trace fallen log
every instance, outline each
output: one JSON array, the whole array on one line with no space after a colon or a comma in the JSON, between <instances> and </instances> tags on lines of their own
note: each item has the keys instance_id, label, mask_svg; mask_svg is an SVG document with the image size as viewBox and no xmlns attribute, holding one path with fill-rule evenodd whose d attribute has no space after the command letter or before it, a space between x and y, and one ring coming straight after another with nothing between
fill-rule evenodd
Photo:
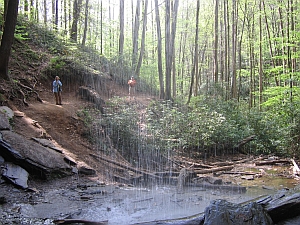
<instances>
[{"instance_id":1,"label":"fallen log","mask_svg":"<svg viewBox=\"0 0 300 225\"><path fill-rule=\"evenodd\" d=\"M210 169L195 170L193 171L197 174L203 174L212 173L220 171L228 171L233 169L235 167L232 165L228 166L218 167Z\"/></svg>"},{"instance_id":2,"label":"fallen log","mask_svg":"<svg viewBox=\"0 0 300 225\"><path fill-rule=\"evenodd\" d=\"M227 174L238 175L253 175L254 176L258 174L258 173L249 172L239 171L224 171L223 174Z\"/></svg>"},{"instance_id":3,"label":"fallen log","mask_svg":"<svg viewBox=\"0 0 300 225\"><path fill-rule=\"evenodd\" d=\"M251 156L251 157L239 160L234 161L234 164L239 164L243 163L248 162L254 159L255 158Z\"/></svg>"},{"instance_id":4,"label":"fallen log","mask_svg":"<svg viewBox=\"0 0 300 225\"><path fill-rule=\"evenodd\" d=\"M54 220L53 222L56 224L72 224L79 223L91 225L104 225L108 224L108 221L104 221L98 222L89 220L77 219L63 219L59 220Z\"/></svg>"},{"instance_id":5,"label":"fallen log","mask_svg":"<svg viewBox=\"0 0 300 225\"><path fill-rule=\"evenodd\" d=\"M194 168L213 168L214 166L206 164L194 162L192 162L182 159L184 158L177 157L173 159L173 163L175 159L176 161L176 163L177 165L184 164L192 166Z\"/></svg>"},{"instance_id":6,"label":"fallen log","mask_svg":"<svg viewBox=\"0 0 300 225\"><path fill-rule=\"evenodd\" d=\"M221 166L231 166L235 164L232 162L216 162L215 163L211 163L209 164L215 167L218 166L220 167Z\"/></svg>"},{"instance_id":7,"label":"fallen log","mask_svg":"<svg viewBox=\"0 0 300 225\"><path fill-rule=\"evenodd\" d=\"M284 164L289 164L290 162L290 160L284 159L281 159L277 160L271 160L261 161L255 162L255 164L256 166L267 165Z\"/></svg>"},{"instance_id":8,"label":"fallen log","mask_svg":"<svg viewBox=\"0 0 300 225\"><path fill-rule=\"evenodd\" d=\"M93 157L98 160L102 160L113 164L126 169L137 173L142 174L146 177L148 178L151 177L149 178L159 179L160 177L155 175L155 174L145 171L136 168L128 165L126 165L119 163L116 161L105 158L99 155L89 154Z\"/></svg>"},{"instance_id":9,"label":"fallen log","mask_svg":"<svg viewBox=\"0 0 300 225\"><path fill-rule=\"evenodd\" d=\"M247 189L246 188L245 186L233 185L221 185L217 184L201 183L191 183L188 185L196 187L200 187L204 189L220 190L224 191L229 191L241 193L245 193Z\"/></svg>"}]
</instances>

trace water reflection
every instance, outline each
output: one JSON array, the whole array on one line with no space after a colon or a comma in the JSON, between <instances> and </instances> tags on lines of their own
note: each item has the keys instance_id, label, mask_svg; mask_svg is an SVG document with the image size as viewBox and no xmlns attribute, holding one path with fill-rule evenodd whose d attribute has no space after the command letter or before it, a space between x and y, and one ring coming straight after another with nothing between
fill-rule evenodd
<instances>
[{"instance_id":1,"label":"water reflection","mask_svg":"<svg viewBox=\"0 0 300 225\"><path fill-rule=\"evenodd\" d=\"M238 193L231 191L213 190L196 187L184 187L183 193L177 193L176 186L160 185L154 185L150 187L128 187L118 188L111 190L112 195L102 199L101 202L95 202L93 206L87 209L83 209L80 218L92 219L95 221L101 221L108 220L108 224L133 224L159 220L163 220L181 218L194 215L203 212L213 199L225 199L234 203L240 203L252 200L265 195L271 195L275 193L275 189L267 189L257 186L248 186L246 193Z\"/></svg>"}]
</instances>

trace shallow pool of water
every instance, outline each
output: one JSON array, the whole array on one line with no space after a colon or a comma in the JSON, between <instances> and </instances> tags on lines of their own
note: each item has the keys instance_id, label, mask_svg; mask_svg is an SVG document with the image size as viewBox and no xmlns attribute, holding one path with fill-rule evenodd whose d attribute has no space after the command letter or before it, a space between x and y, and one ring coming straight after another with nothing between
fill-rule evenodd
<instances>
[{"instance_id":1,"label":"shallow pool of water","mask_svg":"<svg viewBox=\"0 0 300 225\"><path fill-rule=\"evenodd\" d=\"M169 186L157 185L149 188L122 188L111 190L114 193L112 198L104 198L94 202L94 206L82 210L78 217L82 219L89 219L95 221L101 221L108 220L108 224L132 224L159 220L163 220L181 218L194 215L203 212L213 199L225 199L234 203L241 203L266 195L270 195L275 193L277 189L267 189L257 185L253 186L248 186L246 193L238 193L231 191L213 190L196 187L185 187L183 193L177 193L176 186Z\"/></svg>"}]
</instances>

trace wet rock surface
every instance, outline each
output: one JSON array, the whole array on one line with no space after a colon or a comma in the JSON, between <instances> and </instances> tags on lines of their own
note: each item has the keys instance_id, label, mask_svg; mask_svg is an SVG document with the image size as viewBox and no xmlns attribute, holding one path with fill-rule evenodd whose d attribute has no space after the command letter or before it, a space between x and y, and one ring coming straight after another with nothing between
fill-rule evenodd
<instances>
[{"instance_id":1,"label":"wet rock surface","mask_svg":"<svg viewBox=\"0 0 300 225\"><path fill-rule=\"evenodd\" d=\"M234 204L225 200L215 200L206 208L205 213L205 218L204 225L213 225L217 224L228 225L240 224L255 225L259 224L264 225L273 225L273 221L264 208L256 202L252 202L246 205Z\"/></svg>"},{"instance_id":2,"label":"wet rock surface","mask_svg":"<svg viewBox=\"0 0 300 225\"><path fill-rule=\"evenodd\" d=\"M178 194L176 190L176 186L169 186L135 187L119 185L109 185L96 181L92 181L93 177L85 177L73 176L57 180L47 181L35 181L29 180L29 188L25 190L18 188L12 184L4 183L0 184L0 197L6 198L4 203L0 205L0 222L3 224L54 224L54 221L60 219L81 219L93 221L107 221L107 224L130 224L145 223L151 221L166 220L185 217L187 215L194 215L204 211L211 200L215 200L219 198L226 198L236 202L248 200L253 196L243 196L236 194L225 192L214 192L197 188L184 188L184 193Z\"/></svg>"},{"instance_id":3,"label":"wet rock surface","mask_svg":"<svg viewBox=\"0 0 300 225\"><path fill-rule=\"evenodd\" d=\"M176 190L176 186L163 186L155 185L151 187L138 187L119 185L111 185L101 182L95 177L74 175L74 176L48 181L28 180L29 189L21 189L2 180L0 186L0 224L54 224L58 220L83 220L97 222L104 222L107 224L125 225L134 224L161 224L184 225L198 224L201 220L201 212L209 211L206 222L206 224L215 224L212 219L219 217L214 214L218 212L224 216L218 216L222 219L233 218L234 224L263 224L265 223L247 223L252 219L256 219L252 221L263 221L264 215L260 216L263 211L257 204L252 203L248 205L248 208L237 204L253 199L256 195L252 193L244 194L237 194L225 191L224 192L201 189L193 187L185 187L182 193L178 194ZM299 219L294 222L280 222L281 225L299 224ZM198 215L193 218L185 218L189 215ZM245 222L239 223L238 219ZM212 206L208 207L211 202ZM227 224L223 222L219 224Z\"/></svg>"}]
</instances>

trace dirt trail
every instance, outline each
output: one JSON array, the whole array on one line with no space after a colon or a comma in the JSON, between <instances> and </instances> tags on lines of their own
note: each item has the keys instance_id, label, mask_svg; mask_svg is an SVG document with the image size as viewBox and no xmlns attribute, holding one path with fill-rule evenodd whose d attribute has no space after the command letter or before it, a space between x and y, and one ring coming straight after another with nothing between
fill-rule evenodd
<instances>
[{"instance_id":1,"label":"dirt trail","mask_svg":"<svg viewBox=\"0 0 300 225\"><path fill-rule=\"evenodd\" d=\"M19 109L24 116L15 118L14 131L25 136L29 139L36 137L50 139L60 147L65 149L64 153L73 158L78 162L87 165L97 171L97 179L107 180L104 166L95 160L90 154L96 153L95 152L96 147L89 143L88 140L82 137L83 130L86 129L84 122L76 115L79 111L92 104L84 100L75 93L77 92L63 92L62 97L62 105L56 105L54 97L52 92L41 87L39 94L44 103L42 103L34 99L28 100L29 106ZM138 104L142 113L151 100L151 98L145 95L136 95L135 100L126 98L127 104ZM128 95L126 94L127 89L118 88L118 90L120 97Z\"/></svg>"}]
</instances>

